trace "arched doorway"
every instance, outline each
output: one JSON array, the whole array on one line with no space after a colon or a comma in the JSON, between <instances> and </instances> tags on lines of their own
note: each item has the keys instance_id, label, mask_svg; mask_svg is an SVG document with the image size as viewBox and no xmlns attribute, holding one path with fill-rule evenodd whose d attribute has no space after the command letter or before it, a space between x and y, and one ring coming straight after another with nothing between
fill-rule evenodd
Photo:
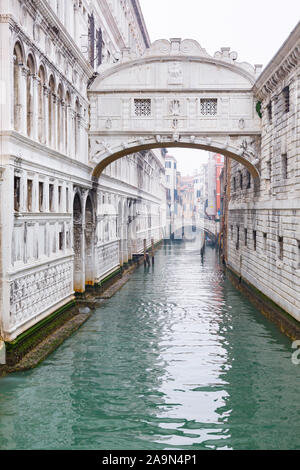
<instances>
[{"instance_id":1,"label":"arched doorway","mask_svg":"<svg viewBox=\"0 0 300 470\"><path fill-rule=\"evenodd\" d=\"M74 288L75 292L84 292L84 284L83 261L83 233L82 204L80 196L78 192L75 195L73 205L73 240L74 262L74 271L73 275L74 283Z\"/></svg>"},{"instance_id":2,"label":"arched doorway","mask_svg":"<svg viewBox=\"0 0 300 470\"><path fill-rule=\"evenodd\" d=\"M94 258L94 245L95 247L94 238L94 232L95 234L94 226L93 207L90 195L87 198L85 210L85 227L84 231L85 237L84 235L85 247L85 285L94 285L95 281L95 274L94 265L95 267Z\"/></svg>"}]
</instances>

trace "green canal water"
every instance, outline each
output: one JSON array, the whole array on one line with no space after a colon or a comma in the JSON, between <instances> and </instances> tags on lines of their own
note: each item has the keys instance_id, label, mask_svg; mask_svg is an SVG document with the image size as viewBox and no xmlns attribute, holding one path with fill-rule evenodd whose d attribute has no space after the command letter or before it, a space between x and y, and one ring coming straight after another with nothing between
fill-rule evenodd
<instances>
[{"instance_id":1,"label":"green canal water","mask_svg":"<svg viewBox=\"0 0 300 470\"><path fill-rule=\"evenodd\" d=\"M300 449L300 402L299 397L300 367L291 363L291 343L270 323L225 279L214 250L207 249L202 263L197 243L163 246L157 254L154 269L139 268L121 291L103 305L83 327L35 370L0 379L0 449L153 449Z\"/></svg>"}]
</instances>

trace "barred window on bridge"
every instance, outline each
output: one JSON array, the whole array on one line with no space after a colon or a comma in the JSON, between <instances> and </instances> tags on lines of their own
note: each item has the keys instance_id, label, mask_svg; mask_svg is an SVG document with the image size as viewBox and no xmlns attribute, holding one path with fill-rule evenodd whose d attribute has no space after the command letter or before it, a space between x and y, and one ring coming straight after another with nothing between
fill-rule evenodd
<instances>
[{"instance_id":1,"label":"barred window on bridge","mask_svg":"<svg viewBox=\"0 0 300 470\"><path fill-rule=\"evenodd\" d=\"M200 99L200 109L201 115L205 115L206 116L208 115L213 116L217 115L217 99Z\"/></svg>"},{"instance_id":2,"label":"barred window on bridge","mask_svg":"<svg viewBox=\"0 0 300 470\"><path fill-rule=\"evenodd\" d=\"M135 115L138 116L150 116L151 114L151 99L134 99L134 107Z\"/></svg>"}]
</instances>

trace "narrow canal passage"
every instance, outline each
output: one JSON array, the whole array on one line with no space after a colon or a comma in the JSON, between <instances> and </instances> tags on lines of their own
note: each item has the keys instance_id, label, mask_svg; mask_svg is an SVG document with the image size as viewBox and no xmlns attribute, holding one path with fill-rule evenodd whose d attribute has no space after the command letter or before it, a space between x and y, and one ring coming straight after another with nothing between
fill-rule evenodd
<instances>
[{"instance_id":1,"label":"narrow canal passage","mask_svg":"<svg viewBox=\"0 0 300 470\"><path fill-rule=\"evenodd\" d=\"M214 250L208 248L202 264L197 243L190 243L162 247L157 254L154 269L139 268L125 287L99 309L90 321L35 370L0 379L0 449L7 449L216 449L300 449L300 402L299 398L300 366L294 366L291 361L291 342L286 338L239 294L224 277Z\"/></svg>"}]
</instances>

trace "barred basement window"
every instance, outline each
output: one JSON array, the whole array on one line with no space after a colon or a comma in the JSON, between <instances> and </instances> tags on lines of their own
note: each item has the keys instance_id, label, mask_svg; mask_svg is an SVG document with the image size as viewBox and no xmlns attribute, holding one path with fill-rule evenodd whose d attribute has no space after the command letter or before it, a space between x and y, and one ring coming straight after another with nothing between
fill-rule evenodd
<instances>
[{"instance_id":1,"label":"barred basement window","mask_svg":"<svg viewBox=\"0 0 300 470\"><path fill-rule=\"evenodd\" d=\"M284 103L284 112L287 113L289 112L290 108L290 93L289 86L288 86L284 88L282 92Z\"/></svg>"},{"instance_id":2,"label":"barred basement window","mask_svg":"<svg viewBox=\"0 0 300 470\"><path fill-rule=\"evenodd\" d=\"M241 227L237 226L237 237L236 246L236 250L239 250L240 234L240 228Z\"/></svg>"},{"instance_id":3,"label":"barred basement window","mask_svg":"<svg viewBox=\"0 0 300 470\"><path fill-rule=\"evenodd\" d=\"M272 102L270 102L267 106L268 120L269 124L272 124Z\"/></svg>"},{"instance_id":4,"label":"barred basement window","mask_svg":"<svg viewBox=\"0 0 300 470\"><path fill-rule=\"evenodd\" d=\"M278 255L280 260L284 259L283 258L283 237L278 237L278 244L279 250Z\"/></svg>"},{"instance_id":5,"label":"barred basement window","mask_svg":"<svg viewBox=\"0 0 300 470\"><path fill-rule=\"evenodd\" d=\"M215 116L217 113L217 99L201 99L200 102L200 108L201 115L208 115Z\"/></svg>"},{"instance_id":6,"label":"barred basement window","mask_svg":"<svg viewBox=\"0 0 300 470\"><path fill-rule=\"evenodd\" d=\"M268 250L267 249L267 233L263 233L263 239L264 251Z\"/></svg>"},{"instance_id":7,"label":"barred basement window","mask_svg":"<svg viewBox=\"0 0 300 470\"><path fill-rule=\"evenodd\" d=\"M253 231L253 246L255 252L257 248L257 232L255 231Z\"/></svg>"},{"instance_id":8,"label":"barred basement window","mask_svg":"<svg viewBox=\"0 0 300 470\"><path fill-rule=\"evenodd\" d=\"M134 103L135 115L138 116L150 116L151 114L151 99L134 99Z\"/></svg>"}]
</instances>

